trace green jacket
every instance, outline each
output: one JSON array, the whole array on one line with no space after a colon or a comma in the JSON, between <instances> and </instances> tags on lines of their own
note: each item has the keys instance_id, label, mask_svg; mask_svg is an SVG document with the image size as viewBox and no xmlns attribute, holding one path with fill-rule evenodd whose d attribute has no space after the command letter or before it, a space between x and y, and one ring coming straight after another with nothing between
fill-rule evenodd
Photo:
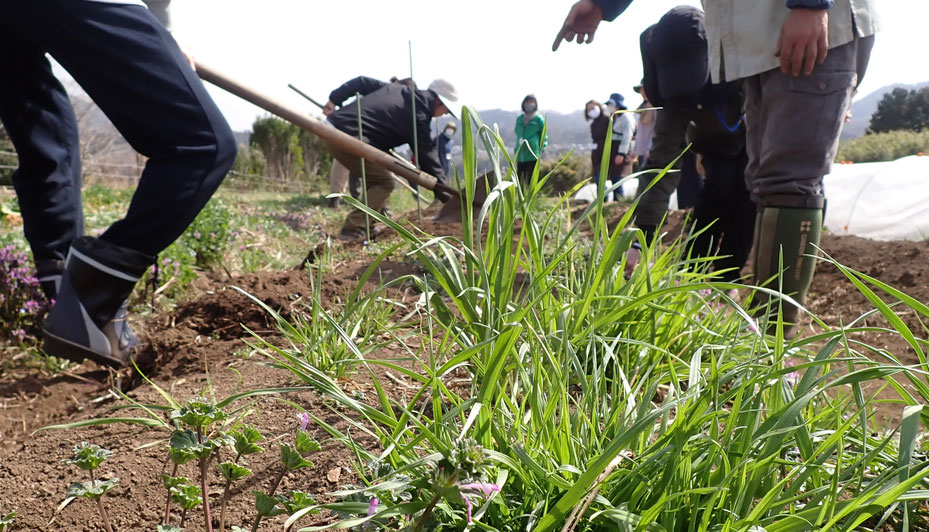
<instances>
[{"instance_id":1,"label":"green jacket","mask_svg":"<svg viewBox=\"0 0 929 532\"><path fill-rule=\"evenodd\" d=\"M515 132L517 138L516 153L516 158L517 162L531 162L536 161L544 150L547 144L547 138L543 138L544 120L540 114L536 114L525 126L523 123L523 115L519 116L516 121Z\"/></svg>"}]
</instances>

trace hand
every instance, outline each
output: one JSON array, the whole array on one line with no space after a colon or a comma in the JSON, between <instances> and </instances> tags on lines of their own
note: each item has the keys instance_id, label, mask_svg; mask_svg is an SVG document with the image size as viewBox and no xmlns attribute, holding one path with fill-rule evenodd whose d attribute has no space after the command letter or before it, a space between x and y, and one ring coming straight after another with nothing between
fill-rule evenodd
<instances>
[{"instance_id":1,"label":"hand","mask_svg":"<svg viewBox=\"0 0 929 532\"><path fill-rule=\"evenodd\" d=\"M323 114L327 117L333 113L335 109L335 104L331 101L327 101L322 110Z\"/></svg>"},{"instance_id":2,"label":"hand","mask_svg":"<svg viewBox=\"0 0 929 532\"><path fill-rule=\"evenodd\" d=\"M625 156L621 154L617 154L614 160L614 164L618 166L623 164L625 160Z\"/></svg>"},{"instance_id":3,"label":"hand","mask_svg":"<svg viewBox=\"0 0 929 532\"><path fill-rule=\"evenodd\" d=\"M780 69L782 73L798 77L802 71L805 76L811 75L816 64L821 64L825 61L828 51L828 11L824 9L817 10L802 8L793 8L790 12L781 29L776 56L780 58Z\"/></svg>"},{"instance_id":4,"label":"hand","mask_svg":"<svg viewBox=\"0 0 929 532\"><path fill-rule=\"evenodd\" d=\"M557 51L562 40L569 42L576 39L577 44L592 43L595 31L603 19L603 13L600 7L592 0L579 0L570 10L552 46L552 51Z\"/></svg>"},{"instance_id":5,"label":"hand","mask_svg":"<svg viewBox=\"0 0 929 532\"><path fill-rule=\"evenodd\" d=\"M624 269L624 277L627 281L630 279L636 267L639 262L641 257L641 253L638 249L634 248L630 248L626 254L626 263Z\"/></svg>"}]
</instances>

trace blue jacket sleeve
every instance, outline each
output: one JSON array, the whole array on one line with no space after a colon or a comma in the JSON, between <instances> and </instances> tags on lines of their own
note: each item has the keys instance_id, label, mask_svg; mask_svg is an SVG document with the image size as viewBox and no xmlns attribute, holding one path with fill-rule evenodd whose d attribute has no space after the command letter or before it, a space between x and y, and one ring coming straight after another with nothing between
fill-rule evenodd
<instances>
[{"instance_id":1,"label":"blue jacket sleeve","mask_svg":"<svg viewBox=\"0 0 929 532\"><path fill-rule=\"evenodd\" d=\"M819 9L829 9L834 5L834 0L787 0L786 7L792 9L796 8Z\"/></svg>"},{"instance_id":2,"label":"blue jacket sleeve","mask_svg":"<svg viewBox=\"0 0 929 532\"><path fill-rule=\"evenodd\" d=\"M329 96L330 101L339 106L348 99L355 96L356 92L363 96L373 92L386 85L386 83L377 79L363 76L358 77L350 80L331 92Z\"/></svg>"},{"instance_id":3,"label":"blue jacket sleeve","mask_svg":"<svg viewBox=\"0 0 929 532\"><path fill-rule=\"evenodd\" d=\"M613 20L626 10L633 0L594 0L596 4L600 7L603 13L603 19L609 21Z\"/></svg>"}]
</instances>

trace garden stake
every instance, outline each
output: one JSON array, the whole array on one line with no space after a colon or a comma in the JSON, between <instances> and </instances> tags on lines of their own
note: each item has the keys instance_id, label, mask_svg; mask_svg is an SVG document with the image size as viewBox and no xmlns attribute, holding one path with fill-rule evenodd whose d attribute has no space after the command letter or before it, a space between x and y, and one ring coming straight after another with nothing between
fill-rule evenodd
<instances>
[{"instance_id":1,"label":"garden stake","mask_svg":"<svg viewBox=\"0 0 929 532\"><path fill-rule=\"evenodd\" d=\"M366 179L366 175L365 160L360 158L362 185L362 201L365 206L368 206L368 195ZM359 92L356 92L356 101L358 128L359 141L363 142L363 131L361 111L361 96ZM367 212L365 212L365 227L366 241L371 242L370 225L370 218Z\"/></svg>"},{"instance_id":2,"label":"garden stake","mask_svg":"<svg viewBox=\"0 0 929 532\"><path fill-rule=\"evenodd\" d=\"M415 99L416 93L416 87L413 75L412 46L411 41L408 41L409 58L410 68L411 94L412 121L413 127L413 140L414 166L417 171L420 169L417 131L416 112L416 103ZM416 195L418 223L422 224L421 198L418 194Z\"/></svg>"}]
</instances>

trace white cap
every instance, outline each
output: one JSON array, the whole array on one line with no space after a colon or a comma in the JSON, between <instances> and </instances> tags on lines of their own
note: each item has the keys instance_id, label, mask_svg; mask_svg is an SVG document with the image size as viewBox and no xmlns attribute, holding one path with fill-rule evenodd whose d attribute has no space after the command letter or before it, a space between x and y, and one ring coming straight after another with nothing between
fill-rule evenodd
<instances>
[{"instance_id":1,"label":"white cap","mask_svg":"<svg viewBox=\"0 0 929 532\"><path fill-rule=\"evenodd\" d=\"M447 80L439 78L434 80L429 86L428 89L436 94L440 100L450 112L452 116L456 116L454 109L458 106L454 105L458 102L458 93L454 86Z\"/></svg>"}]
</instances>

